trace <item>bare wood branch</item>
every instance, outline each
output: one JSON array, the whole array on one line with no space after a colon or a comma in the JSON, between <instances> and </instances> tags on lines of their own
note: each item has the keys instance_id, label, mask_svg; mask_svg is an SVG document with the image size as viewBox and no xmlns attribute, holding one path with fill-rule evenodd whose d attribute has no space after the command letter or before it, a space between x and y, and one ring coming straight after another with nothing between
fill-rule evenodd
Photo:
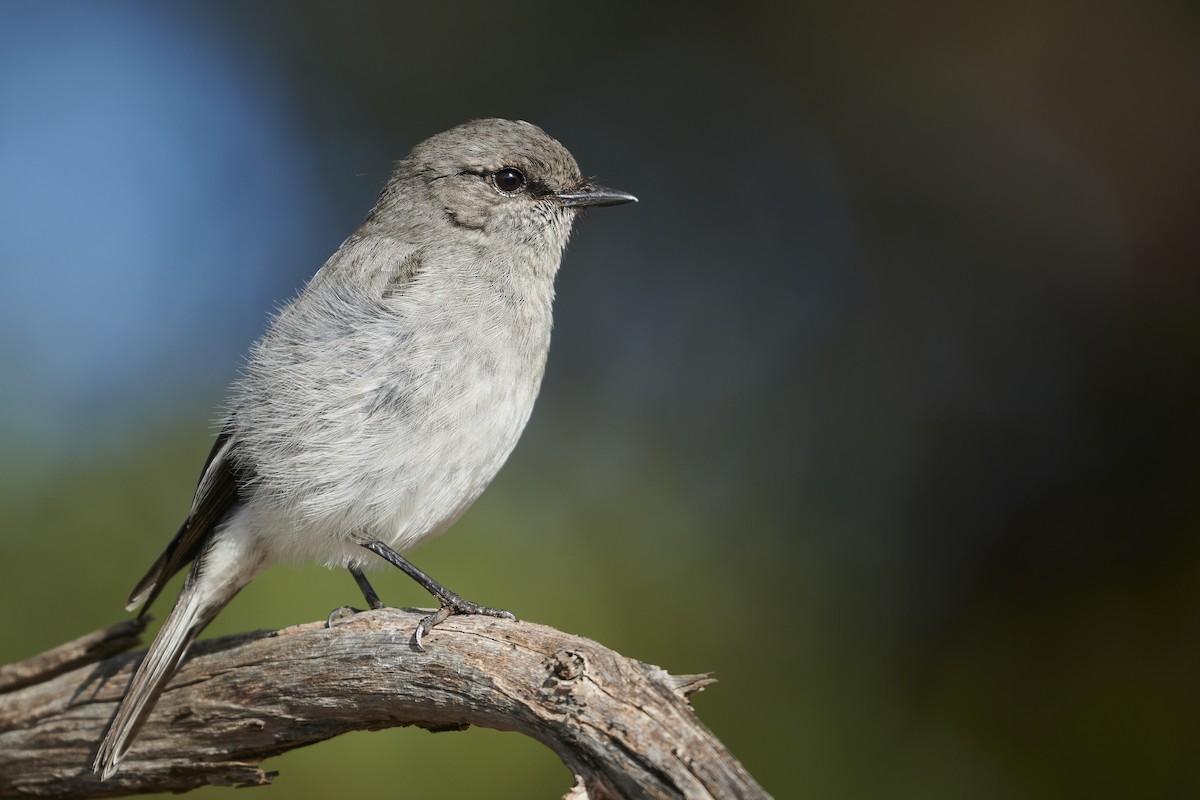
<instances>
[{"instance_id":1,"label":"bare wood branch","mask_svg":"<svg viewBox=\"0 0 1200 800\"><path fill-rule=\"evenodd\" d=\"M126 651L140 643L140 636L150 618L146 617L124 621L91 633L26 660L12 664L0 666L0 695L25 686L44 681L82 665L93 663L105 657Z\"/></svg>"},{"instance_id":2,"label":"bare wood branch","mask_svg":"<svg viewBox=\"0 0 1200 800\"><path fill-rule=\"evenodd\" d=\"M696 717L686 698L713 681L704 675L678 676L623 656L592 641L543 626L481 617L453 617L435 630L424 653L415 648L411 634L423 612L388 608L356 615L327 628L322 622L199 642L162 697L119 772L103 784L88 769L99 740L141 654L108 655L132 644L136 622L113 626L23 662L0 669L0 797L52 796L101 797L191 789L206 784L253 785L268 783L272 776L258 766L265 758L353 730L415 725L432 730L457 730L472 725L523 733L550 747L577 776L569 798L766 798L766 793Z\"/></svg>"}]
</instances>

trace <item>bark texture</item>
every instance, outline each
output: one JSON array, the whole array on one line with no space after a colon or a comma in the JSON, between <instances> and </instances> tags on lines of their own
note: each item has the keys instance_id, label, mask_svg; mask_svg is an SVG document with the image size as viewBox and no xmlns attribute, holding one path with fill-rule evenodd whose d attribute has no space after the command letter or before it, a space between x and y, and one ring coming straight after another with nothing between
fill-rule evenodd
<instances>
[{"instance_id":1,"label":"bark texture","mask_svg":"<svg viewBox=\"0 0 1200 800\"><path fill-rule=\"evenodd\" d=\"M457 730L473 725L523 733L551 748L577 776L569 798L767 798L743 767L696 717L686 698L713 681L703 675L679 676L623 656L592 641L535 624L480 617L453 617L434 630L423 653L414 646L412 632L424 612L387 608L351 616L329 626L317 623L198 642L172 681L117 774L102 784L89 769L103 732L141 654L118 654L137 642L138 622L120 623L17 664L0 667L0 797L54 796L103 797L190 789L209 784L258 785L271 781L259 764L268 757L353 730L415 725L436 731Z\"/></svg>"}]
</instances>

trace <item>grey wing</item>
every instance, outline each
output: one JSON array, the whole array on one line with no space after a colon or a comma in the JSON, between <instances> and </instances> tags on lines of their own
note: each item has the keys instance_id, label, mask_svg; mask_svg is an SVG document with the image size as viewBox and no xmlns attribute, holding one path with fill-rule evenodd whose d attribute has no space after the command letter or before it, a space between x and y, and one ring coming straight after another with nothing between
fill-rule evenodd
<instances>
[{"instance_id":1,"label":"grey wing","mask_svg":"<svg viewBox=\"0 0 1200 800\"><path fill-rule=\"evenodd\" d=\"M166 582L199 554L205 542L215 526L237 502L241 492L239 478L244 477L237 467L232 456L233 442L231 427L226 427L218 436L204 466L190 513L172 540L132 591L126 608L131 611L141 604L143 614L158 596Z\"/></svg>"}]
</instances>

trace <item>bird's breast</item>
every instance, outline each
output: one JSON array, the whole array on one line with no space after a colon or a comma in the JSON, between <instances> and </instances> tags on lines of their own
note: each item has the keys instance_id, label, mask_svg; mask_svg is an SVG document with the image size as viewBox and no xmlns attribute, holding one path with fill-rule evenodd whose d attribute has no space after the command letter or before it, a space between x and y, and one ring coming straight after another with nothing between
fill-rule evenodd
<instances>
[{"instance_id":1,"label":"bird's breast","mask_svg":"<svg viewBox=\"0 0 1200 800\"><path fill-rule=\"evenodd\" d=\"M405 307L346 314L338 321L307 327L323 333L315 338L273 330L254 355L235 416L244 458L256 465L253 498L270 540L280 544L283 555L339 563L365 538L379 538L402 550L443 531L477 498L507 459L529 418L540 386L549 343L550 313L501 295L479 292L452 297L429 296Z\"/></svg>"}]
</instances>

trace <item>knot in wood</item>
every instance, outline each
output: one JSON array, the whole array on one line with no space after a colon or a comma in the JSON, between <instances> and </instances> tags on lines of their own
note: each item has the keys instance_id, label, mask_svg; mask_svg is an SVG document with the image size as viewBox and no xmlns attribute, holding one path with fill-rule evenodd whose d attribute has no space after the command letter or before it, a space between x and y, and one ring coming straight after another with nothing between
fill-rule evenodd
<instances>
[{"instance_id":1,"label":"knot in wood","mask_svg":"<svg viewBox=\"0 0 1200 800\"><path fill-rule=\"evenodd\" d=\"M585 657L580 653L564 649L560 649L548 660L547 664L553 677L563 681L572 681L583 675L586 670L587 663Z\"/></svg>"}]
</instances>

